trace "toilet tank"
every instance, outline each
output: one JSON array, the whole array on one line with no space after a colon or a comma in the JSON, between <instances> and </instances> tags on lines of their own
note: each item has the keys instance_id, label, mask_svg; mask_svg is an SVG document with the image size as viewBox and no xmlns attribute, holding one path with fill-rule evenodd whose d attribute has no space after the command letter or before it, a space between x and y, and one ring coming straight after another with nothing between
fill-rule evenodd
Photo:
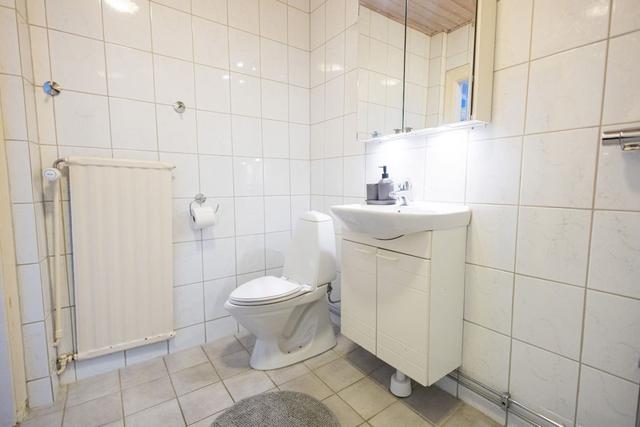
<instances>
[{"instance_id":1,"label":"toilet tank","mask_svg":"<svg viewBox=\"0 0 640 427\"><path fill-rule=\"evenodd\" d=\"M332 220L330 216L314 211L308 211L300 217L296 225L286 256L283 271L283 276L298 283L317 286L331 282L336 277L336 255L334 230Z\"/></svg>"}]
</instances>

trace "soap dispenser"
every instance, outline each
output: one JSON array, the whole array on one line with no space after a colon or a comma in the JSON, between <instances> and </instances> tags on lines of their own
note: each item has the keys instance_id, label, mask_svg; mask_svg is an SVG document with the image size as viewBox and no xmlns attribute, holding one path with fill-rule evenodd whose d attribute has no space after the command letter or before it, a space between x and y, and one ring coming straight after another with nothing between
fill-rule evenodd
<instances>
[{"instance_id":1,"label":"soap dispenser","mask_svg":"<svg viewBox=\"0 0 640 427\"><path fill-rule=\"evenodd\" d=\"M393 181L389 176L387 172L387 166L383 165L378 167L383 169L383 172L381 178L378 183L378 200L388 200L393 199L391 195L394 190L394 185Z\"/></svg>"}]
</instances>

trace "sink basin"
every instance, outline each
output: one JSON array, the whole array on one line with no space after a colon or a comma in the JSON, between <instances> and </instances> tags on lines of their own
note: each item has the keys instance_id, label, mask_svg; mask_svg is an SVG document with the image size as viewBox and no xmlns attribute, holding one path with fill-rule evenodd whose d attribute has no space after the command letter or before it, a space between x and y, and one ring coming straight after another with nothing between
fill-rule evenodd
<instances>
[{"instance_id":1,"label":"sink basin","mask_svg":"<svg viewBox=\"0 0 640 427\"><path fill-rule=\"evenodd\" d=\"M422 231L454 228L468 225L470 220L470 210L467 206L454 204L423 202L413 202L410 206L390 205L386 206L359 204L336 205L331 208L333 214L339 218L350 231L365 234L378 239L392 239L403 235Z\"/></svg>"}]
</instances>

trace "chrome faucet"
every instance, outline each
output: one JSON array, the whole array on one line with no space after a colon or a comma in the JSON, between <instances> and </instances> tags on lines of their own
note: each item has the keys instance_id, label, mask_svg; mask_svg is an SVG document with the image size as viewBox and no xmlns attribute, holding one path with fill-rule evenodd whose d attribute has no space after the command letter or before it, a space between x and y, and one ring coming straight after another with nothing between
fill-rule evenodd
<instances>
[{"instance_id":1,"label":"chrome faucet","mask_svg":"<svg viewBox=\"0 0 640 427\"><path fill-rule=\"evenodd\" d=\"M413 199L412 194L412 186L409 180L407 179L402 183L397 185L397 189L391 194L395 199L399 201L401 206L408 206Z\"/></svg>"}]
</instances>

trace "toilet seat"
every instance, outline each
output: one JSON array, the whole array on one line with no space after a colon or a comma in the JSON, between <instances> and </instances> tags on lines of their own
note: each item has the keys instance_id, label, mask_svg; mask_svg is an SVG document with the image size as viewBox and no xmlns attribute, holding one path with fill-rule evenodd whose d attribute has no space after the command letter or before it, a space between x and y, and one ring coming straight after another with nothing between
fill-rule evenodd
<instances>
[{"instance_id":1,"label":"toilet seat","mask_svg":"<svg viewBox=\"0 0 640 427\"><path fill-rule=\"evenodd\" d=\"M272 276L265 276L250 281L240 286L230 293L229 300L230 302L237 305L257 305L270 304L293 298L298 295L310 291L311 287L298 284L285 279Z\"/></svg>"}]
</instances>

